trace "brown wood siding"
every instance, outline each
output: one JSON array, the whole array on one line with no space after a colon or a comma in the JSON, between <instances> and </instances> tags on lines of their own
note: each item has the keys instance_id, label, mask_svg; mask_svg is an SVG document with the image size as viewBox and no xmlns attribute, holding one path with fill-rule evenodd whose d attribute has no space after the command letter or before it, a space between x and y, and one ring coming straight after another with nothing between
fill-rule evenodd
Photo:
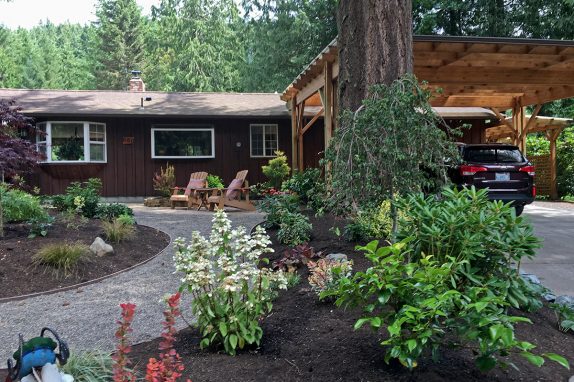
<instances>
[{"instance_id":1,"label":"brown wood siding","mask_svg":"<svg viewBox=\"0 0 574 382\"><path fill-rule=\"evenodd\" d=\"M463 136L456 137L456 141L468 144L484 143L486 139L486 135L485 120L479 119L469 119L465 120L457 119L446 119L445 123L452 128L457 128L462 127L461 129ZM470 126L468 127L463 127L464 126Z\"/></svg>"},{"instance_id":2,"label":"brown wood siding","mask_svg":"<svg viewBox=\"0 0 574 382\"><path fill-rule=\"evenodd\" d=\"M202 171L221 176L226 185L232 180L237 172L245 169L250 170L247 179L250 184L266 181L260 167L267 163L270 158L250 158L250 123L277 123L279 128L279 149L285 152L290 159L291 152L290 123L289 118L205 118L201 119L179 118L111 117L107 118L86 116L81 118L36 118L37 122L46 120L102 122L106 124L107 144L107 164L43 164L34 178L43 194L56 194L64 192L70 182L85 180L90 177L101 177L103 184L102 196L147 196L154 195L152 180L155 172L159 172L161 166L165 167L168 162L174 165L178 185L185 186L191 172ZM171 124L208 124L213 126L215 137L215 158L203 159L152 159L151 146L151 129L154 124L166 125ZM133 137L133 144L123 144L124 137ZM236 142L241 142L241 148L236 147Z\"/></svg>"},{"instance_id":3,"label":"brown wood siding","mask_svg":"<svg viewBox=\"0 0 574 382\"><path fill-rule=\"evenodd\" d=\"M323 152L325 148L324 139L324 127L323 118L315 122L305 133L303 137L304 146L303 157L304 168L316 167L316 169L320 167L319 161L323 156Z\"/></svg>"}]
</instances>

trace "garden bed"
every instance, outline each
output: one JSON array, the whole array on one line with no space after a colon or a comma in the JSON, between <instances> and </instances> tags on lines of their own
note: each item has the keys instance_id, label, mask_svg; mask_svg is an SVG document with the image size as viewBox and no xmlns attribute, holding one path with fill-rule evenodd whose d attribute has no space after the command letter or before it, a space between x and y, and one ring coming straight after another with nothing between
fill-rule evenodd
<instances>
[{"instance_id":1,"label":"garden bed","mask_svg":"<svg viewBox=\"0 0 574 382\"><path fill-rule=\"evenodd\" d=\"M384 351L379 344L382 337L365 328L354 332L353 326L360 313L356 311L344 311L327 302L319 302L317 297L310 289L307 280L308 272L303 267L300 271L303 280L299 285L281 294L274 304L273 312L262 323L264 334L260 348L241 351L235 357L209 350L201 351L199 347L200 337L196 329L186 329L179 332L176 347L186 367L185 376L189 376L194 382L213 381L431 381L517 381L521 380L554 381L566 381L574 372L548 361L542 368L537 368L517 355L512 360L520 371L496 369L486 374L479 372L475 366L471 351L467 349L443 349L441 361L434 363L426 355L412 373L395 361L388 365L384 363ZM554 313L546 307L534 314L513 313L528 316L535 325L517 324L516 334L519 339L529 341L537 345L536 353L553 352L560 354L574 361L574 336L557 331ZM355 262L354 270L364 270L370 265L359 252L354 251L354 245L346 242L336 236L329 230L334 224L333 217L311 218L314 229L310 245L319 251L325 250L329 253L344 252ZM130 357L140 365L135 369L142 370L150 357L157 357L160 339L134 346ZM281 245L274 245L275 252L270 259L278 258L286 247ZM275 232L271 232L273 241L277 242Z\"/></svg>"},{"instance_id":2,"label":"garden bed","mask_svg":"<svg viewBox=\"0 0 574 382\"><path fill-rule=\"evenodd\" d=\"M22 224L8 224L5 228L5 237L0 239L0 299L52 290L67 287L97 279L117 272L140 263L154 256L169 244L169 237L165 233L149 227L136 225L136 232L134 237L128 241L124 241L118 244L113 244L114 254L99 257L91 254L86 261L81 261L71 274L64 277L61 271L58 275L51 267L41 265L37 266L32 263L32 257L42 247L49 244L68 242L80 242L89 246L97 236L104 238L100 219L89 219L79 227L68 227L69 223L57 219L49 230L47 237L28 238L29 226Z\"/></svg>"}]
</instances>

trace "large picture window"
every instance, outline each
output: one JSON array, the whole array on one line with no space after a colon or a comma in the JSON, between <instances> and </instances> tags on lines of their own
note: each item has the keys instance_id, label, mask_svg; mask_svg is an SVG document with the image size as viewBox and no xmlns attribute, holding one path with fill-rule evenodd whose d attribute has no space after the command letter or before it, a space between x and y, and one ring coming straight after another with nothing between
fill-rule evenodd
<instances>
[{"instance_id":1,"label":"large picture window","mask_svg":"<svg viewBox=\"0 0 574 382\"><path fill-rule=\"evenodd\" d=\"M278 149L278 126L275 124L251 124L250 129L251 157L270 157L275 156L275 153Z\"/></svg>"},{"instance_id":2,"label":"large picture window","mask_svg":"<svg viewBox=\"0 0 574 382\"><path fill-rule=\"evenodd\" d=\"M45 162L106 162L106 124L90 122L64 122L48 121L37 124L37 128L45 134L38 135L37 142L38 151L45 155Z\"/></svg>"},{"instance_id":3,"label":"large picture window","mask_svg":"<svg viewBox=\"0 0 574 382\"><path fill-rule=\"evenodd\" d=\"M152 147L152 158L164 158L168 159L187 158L215 158L214 132L213 128L205 126L181 127L167 127L157 126L152 129L151 143Z\"/></svg>"}]
</instances>

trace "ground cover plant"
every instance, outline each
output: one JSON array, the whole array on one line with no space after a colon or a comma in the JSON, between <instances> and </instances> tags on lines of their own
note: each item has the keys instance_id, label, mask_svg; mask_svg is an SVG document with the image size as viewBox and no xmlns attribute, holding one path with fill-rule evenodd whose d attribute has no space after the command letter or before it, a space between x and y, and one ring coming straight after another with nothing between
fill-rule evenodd
<instances>
[{"instance_id":1,"label":"ground cover plant","mask_svg":"<svg viewBox=\"0 0 574 382\"><path fill-rule=\"evenodd\" d=\"M99 203L96 208L96 217L100 219L108 221L112 221L113 219L123 215L133 216L133 210L125 204L117 203Z\"/></svg>"},{"instance_id":2,"label":"ground cover plant","mask_svg":"<svg viewBox=\"0 0 574 382\"><path fill-rule=\"evenodd\" d=\"M312 229L312 225L306 216L298 212L285 212L281 214L278 234L278 238L281 243L293 246L299 245L309 241Z\"/></svg>"},{"instance_id":3,"label":"ground cover plant","mask_svg":"<svg viewBox=\"0 0 574 382\"><path fill-rule=\"evenodd\" d=\"M243 227L232 230L230 221L223 210L217 210L214 216L211 234L209 241L197 232L193 232L189 244L179 237L175 244L176 253L174 257L176 270L183 274L181 290L189 292L193 297L192 306L202 338L201 347L222 346L227 354L233 354L247 346L259 345L263 334L260 323L261 318L271 312L273 300L278 289L287 289L287 280L282 272L272 272L269 268L259 268L260 256L273 251L269 247L271 242L262 227L258 226L252 235L247 234Z\"/></svg>"},{"instance_id":4,"label":"ground cover plant","mask_svg":"<svg viewBox=\"0 0 574 382\"><path fill-rule=\"evenodd\" d=\"M532 233L532 229L521 217L516 217L510 205L488 201L485 190L465 189L461 190L445 189L440 200L433 196L412 195L396 202L402 214L398 234L399 242L387 247L380 247L377 240L359 248L373 264L365 271L341 280L337 291L324 292L324 296L337 296L337 305L362 307L364 314L355 324L355 329L367 324L377 331L385 328L389 337L381 342L385 349L385 361L395 358L410 369L416 368L424 351L430 351L435 359L444 346L469 347L475 351L477 368L486 372L498 365L508 365L506 358L511 353L518 353L536 366L541 366L546 358L569 368L568 360L555 353L534 354L535 345L515 338L514 325L518 322L530 322L527 318L506 314L509 306L531 308L539 303L539 295L530 295L518 273L511 265L518 264L523 257L532 257L539 243Z\"/></svg>"}]
</instances>

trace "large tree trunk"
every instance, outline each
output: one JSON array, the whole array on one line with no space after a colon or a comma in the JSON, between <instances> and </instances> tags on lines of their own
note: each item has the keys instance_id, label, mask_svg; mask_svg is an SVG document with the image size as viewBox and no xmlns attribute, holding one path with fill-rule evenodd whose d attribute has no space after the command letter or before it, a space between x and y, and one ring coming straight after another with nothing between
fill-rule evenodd
<instances>
[{"instance_id":1,"label":"large tree trunk","mask_svg":"<svg viewBox=\"0 0 574 382\"><path fill-rule=\"evenodd\" d=\"M339 78L339 102L340 110L345 109L356 110L367 95L370 85L383 83L388 84L408 72L412 72L412 0L340 0L338 10L338 27L339 33L338 42L340 67Z\"/></svg>"}]
</instances>

